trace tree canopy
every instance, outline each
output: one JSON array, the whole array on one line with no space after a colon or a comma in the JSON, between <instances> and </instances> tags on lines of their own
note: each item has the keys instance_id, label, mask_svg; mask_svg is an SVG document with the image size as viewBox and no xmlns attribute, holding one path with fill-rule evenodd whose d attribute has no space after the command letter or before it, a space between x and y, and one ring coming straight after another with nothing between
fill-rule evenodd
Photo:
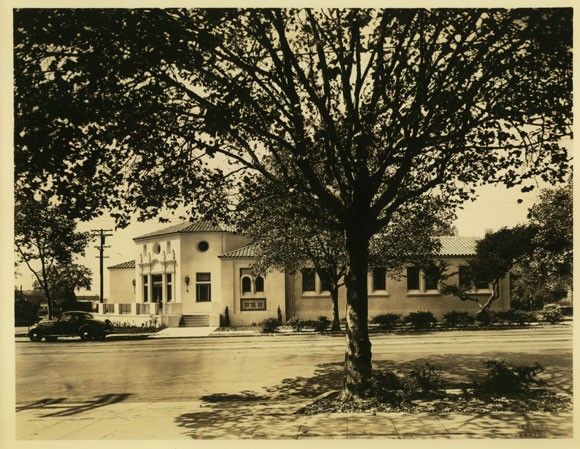
<instances>
[{"instance_id":1,"label":"tree canopy","mask_svg":"<svg viewBox=\"0 0 580 449\"><path fill-rule=\"evenodd\" d=\"M185 203L194 211L223 218L261 192L246 188L257 178L301 197L301 214L315 218L327 228L344 231L347 256L347 344L345 363L345 396L361 396L370 383L371 355L367 324L368 299L367 294L368 248L371 237L389 224L400 207L435 189L452 205L475 195L474 186L485 182L527 186L534 175L550 181L563 179L568 165L567 151L559 141L572 133L572 9L559 9L19 9L14 15L16 190L47 190L64 203L73 216L88 219L107 209L124 226L130 213L137 210L142 218L154 216L160 207L173 208Z\"/></svg>"}]
</instances>

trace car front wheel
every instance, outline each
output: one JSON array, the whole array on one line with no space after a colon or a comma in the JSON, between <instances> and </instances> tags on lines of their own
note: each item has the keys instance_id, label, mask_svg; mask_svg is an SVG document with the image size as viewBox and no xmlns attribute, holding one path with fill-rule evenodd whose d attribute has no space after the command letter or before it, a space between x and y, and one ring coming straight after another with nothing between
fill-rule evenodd
<instances>
[{"instance_id":1,"label":"car front wheel","mask_svg":"<svg viewBox=\"0 0 580 449\"><path fill-rule=\"evenodd\" d=\"M30 332L29 335L30 340L34 342L38 342L42 340L42 334L39 332L35 330Z\"/></svg>"}]
</instances>

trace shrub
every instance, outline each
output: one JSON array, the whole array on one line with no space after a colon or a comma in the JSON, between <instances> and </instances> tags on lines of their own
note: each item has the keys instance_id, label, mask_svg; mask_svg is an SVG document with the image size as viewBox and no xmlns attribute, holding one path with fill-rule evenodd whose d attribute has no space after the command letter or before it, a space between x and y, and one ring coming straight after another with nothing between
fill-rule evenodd
<instances>
[{"instance_id":1,"label":"shrub","mask_svg":"<svg viewBox=\"0 0 580 449\"><path fill-rule=\"evenodd\" d=\"M262 333L272 333L276 332L280 324L277 318L268 318L261 323L262 331Z\"/></svg>"},{"instance_id":2,"label":"shrub","mask_svg":"<svg viewBox=\"0 0 580 449\"><path fill-rule=\"evenodd\" d=\"M227 305L225 308L223 324L223 327L230 327L230 324L229 309Z\"/></svg>"},{"instance_id":3,"label":"shrub","mask_svg":"<svg viewBox=\"0 0 580 449\"><path fill-rule=\"evenodd\" d=\"M377 399L384 402L399 401L406 401L418 396L433 393L440 389L442 385L440 378L440 369L427 363L421 367L414 368L411 372L405 375L398 375L394 372L389 370L372 372L370 394Z\"/></svg>"},{"instance_id":4,"label":"shrub","mask_svg":"<svg viewBox=\"0 0 580 449\"><path fill-rule=\"evenodd\" d=\"M443 317L447 325L451 327L462 326L474 323L475 319L469 312L461 311L452 311L447 313Z\"/></svg>"},{"instance_id":5,"label":"shrub","mask_svg":"<svg viewBox=\"0 0 580 449\"><path fill-rule=\"evenodd\" d=\"M422 368L414 368L408 376L408 383L421 389L425 393L435 392L441 388L440 369L426 362Z\"/></svg>"},{"instance_id":6,"label":"shrub","mask_svg":"<svg viewBox=\"0 0 580 449\"><path fill-rule=\"evenodd\" d=\"M392 371L377 371L373 370L371 377L371 383L369 391L370 396L382 402L400 403L409 400L413 393L409 386L405 381L405 380Z\"/></svg>"},{"instance_id":7,"label":"shrub","mask_svg":"<svg viewBox=\"0 0 580 449\"><path fill-rule=\"evenodd\" d=\"M511 309L510 310L497 312L496 314L497 320L506 324L513 324L524 325L531 322L535 320L535 316L528 312Z\"/></svg>"},{"instance_id":8,"label":"shrub","mask_svg":"<svg viewBox=\"0 0 580 449\"><path fill-rule=\"evenodd\" d=\"M295 317L292 317L288 322L288 324L292 327L293 331L297 332L301 332L303 329L305 322Z\"/></svg>"},{"instance_id":9,"label":"shrub","mask_svg":"<svg viewBox=\"0 0 580 449\"><path fill-rule=\"evenodd\" d=\"M421 330L428 329L434 326L437 321L431 312L425 311L421 312L412 312L406 316L405 321L406 323L410 323L415 330Z\"/></svg>"},{"instance_id":10,"label":"shrub","mask_svg":"<svg viewBox=\"0 0 580 449\"><path fill-rule=\"evenodd\" d=\"M489 326L493 324L498 321L497 320L496 313L492 311L486 310L488 311L483 311L478 313L475 318L475 320L481 324L483 326Z\"/></svg>"},{"instance_id":11,"label":"shrub","mask_svg":"<svg viewBox=\"0 0 580 449\"><path fill-rule=\"evenodd\" d=\"M384 330L393 330L397 325L400 321L402 315L389 313L387 314L381 314L376 316L371 319L371 324L377 324L379 329Z\"/></svg>"},{"instance_id":12,"label":"shrub","mask_svg":"<svg viewBox=\"0 0 580 449\"><path fill-rule=\"evenodd\" d=\"M489 360L484 362L489 371L484 381L475 385L475 391L488 394L500 394L505 395L522 393L529 390L531 384L536 384L540 383L536 376L544 370L537 362L532 365L526 366L517 366L502 360Z\"/></svg>"},{"instance_id":13,"label":"shrub","mask_svg":"<svg viewBox=\"0 0 580 449\"><path fill-rule=\"evenodd\" d=\"M543 314L543 320L552 324L556 324L563 320L563 316L560 310L556 309L548 311Z\"/></svg>"},{"instance_id":14,"label":"shrub","mask_svg":"<svg viewBox=\"0 0 580 449\"><path fill-rule=\"evenodd\" d=\"M317 332L323 332L327 331L328 327L330 326L331 322L326 316L318 316L317 320L313 323L314 330Z\"/></svg>"}]
</instances>

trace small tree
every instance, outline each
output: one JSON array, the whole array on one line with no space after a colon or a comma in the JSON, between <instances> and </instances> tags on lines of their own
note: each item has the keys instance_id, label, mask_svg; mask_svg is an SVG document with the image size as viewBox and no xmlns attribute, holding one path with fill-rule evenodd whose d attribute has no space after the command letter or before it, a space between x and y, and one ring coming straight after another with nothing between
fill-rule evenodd
<instances>
[{"instance_id":1,"label":"small tree","mask_svg":"<svg viewBox=\"0 0 580 449\"><path fill-rule=\"evenodd\" d=\"M500 282L516 264L531 252L532 239L536 232L534 228L527 226L517 226L511 229L503 228L496 232L487 234L484 238L477 242L475 258L469 260L465 270L455 273L450 273L441 277L442 293L454 295L462 301L468 301L475 302L479 307L479 313L488 311L494 301L500 297ZM491 292L487 299L482 302L479 297L471 293L478 282L484 282L488 285ZM446 279L454 274L459 274L463 277L458 284L447 284Z\"/></svg>"},{"instance_id":2,"label":"small tree","mask_svg":"<svg viewBox=\"0 0 580 449\"><path fill-rule=\"evenodd\" d=\"M15 244L17 261L26 265L34 276L36 285L42 290L47 300L49 318L53 318L55 302L58 296L74 300L74 290L81 288L90 288L91 280L91 272L86 267L72 263L75 255L84 255L85 249L90 239L90 234L76 232L76 223L67 217L65 211L57 206L53 206L45 196L41 196L38 200L21 196L16 198L15 209Z\"/></svg>"}]
</instances>

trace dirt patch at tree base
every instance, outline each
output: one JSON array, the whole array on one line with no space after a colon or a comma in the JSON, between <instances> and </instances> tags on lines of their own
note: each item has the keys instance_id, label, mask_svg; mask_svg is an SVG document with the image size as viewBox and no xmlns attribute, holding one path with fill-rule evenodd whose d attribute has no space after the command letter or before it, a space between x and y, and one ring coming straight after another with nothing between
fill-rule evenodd
<instances>
[{"instance_id":1,"label":"dirt patch at tree base","mask_svg":"<svg viewBox=\"0 0 580 449\"><path fill-rule=\"evenodd\" d=\"M422 398L416 398L409 400L400 400L384 401L374 398L362 400L342 400L339 390L324 395L296 412L298 414L311 415L328 413L466 413L517 412L567 412L572 410L572 399L571 395L558 394L543 390L533 390L524 394L509 396L475 396L467 394L442 393Z\"/></svg>"}]
</instances>

